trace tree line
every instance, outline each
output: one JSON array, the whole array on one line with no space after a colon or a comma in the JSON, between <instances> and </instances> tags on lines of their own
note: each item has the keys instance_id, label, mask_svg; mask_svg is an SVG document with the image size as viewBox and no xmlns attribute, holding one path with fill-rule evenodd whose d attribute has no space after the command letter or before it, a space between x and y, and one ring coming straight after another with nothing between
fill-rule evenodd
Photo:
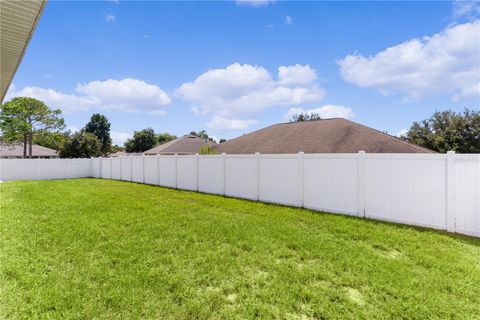
<instances>
[{"instance_id":1,"label":"tree line","mask_svg":"<svg viewBox=\"0 0 480 320\"><path fill-rule=\"evenodd\" d=\"M84 127L76 132L65 130L65 123L60 109L51 109L43 102L33 98L25 97L16 97L3 104L0 111L0 143L5 144L23 143L23 154L24 158L32 157L32 148L34 144L50 148L58 151L61 158L84 158L106 156L118 151L125 151L131 153L140 153L177 138L178 137L167 132L156 134L152 128L148 128L134 132L133 137L127 140L123 146L112 145L110 123L106 116L94 113ZM214 140L203 130L198 132L190 132L210 142Z\"/></svg>"}]
</instances>

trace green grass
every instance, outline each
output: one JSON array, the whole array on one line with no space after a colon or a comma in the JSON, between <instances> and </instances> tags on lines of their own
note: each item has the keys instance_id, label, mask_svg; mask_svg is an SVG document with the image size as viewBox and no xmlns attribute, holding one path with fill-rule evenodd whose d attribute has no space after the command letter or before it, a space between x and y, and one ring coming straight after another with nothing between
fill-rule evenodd
<instances>
[{"instance_id":1,"label":"green grass","mask_svg":"<svg viewBox=\"0 0 480 320\"><path fill-rule=\"evenodd\" d=\"M117 181L89 179L10 182L0 184L0 318L17 319L43 318L70 319L187 319L200 318L373 319L480 318L480 239L458 236L429 230L222 197Z\"/></svg>"}]
</instances>

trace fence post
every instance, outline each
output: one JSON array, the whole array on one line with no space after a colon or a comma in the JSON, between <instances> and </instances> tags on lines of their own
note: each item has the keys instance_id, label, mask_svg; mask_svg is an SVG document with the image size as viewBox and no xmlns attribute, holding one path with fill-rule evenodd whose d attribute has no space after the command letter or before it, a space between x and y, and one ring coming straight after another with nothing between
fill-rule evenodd
<instances>
[{"instance_id":1,"label":"fence post","mask_svg":"<svg viewBox=\"0 0 480 320\"><path fill-rule=\"evenodd\" d=\"M223 195L227 194L226 193L226 153L222 153L221 156L222 156L223 170Z\"/></svg>"},{"instance_id":2,"label":"fence post","mask_svg":"<svg viewBox=\"0 0 480 320\"><path fill-rule=\"evenodd\" d=\"M359 151L358 154L358 175L357 180L358 178L357 187L358 210L358 216L363 217L365 217L365 188L366 184L365 179L365 159L366 155L365 151Z\"/></svg>"},{"instance_id":3,"label":"fence post","mask_svg":"<svg viewBox=\"0 0 480 320\"><path fill-rule=\"evenodd\" d=\"M133 157L134 156L130 155L130 181L133 182Z\"/></svg>"},{"instance_id":4,"label":"fence post","mask_svg":"<svg viewBox=\"0 0 480 320\"><path fill-rule=\"evenodd\" d=\"M298 158L299 178L299 191L301 207L304 207L304 152L302 151L301 150L298 154Z\"/></svg>"},{"instance_id":5,"label":"fence post","mask_svg":"<svg viewBox=\"0 0 480 320\"><path fill-rule=\"evenodd\" d=\"M142 174L143 178L142 180L143 182L141 183L145 184L145 154L142 154Z\"/></svg>"},{"instance_id":6,"label":"fence post","mask_svg":"<svg viewBox=\"0 0 480 320\"><path fill-rule=\"evenodd\" d=\"M122 158L124 157L120 156L118 157L119 159L120 164L119 162L120 172L120 176L119 180L122 181L123 179L122 163Z\"/></svg>"},{"instance_id":7,"label":"fence post","mask_svg":"<svg viewBox=\"0 0 480 320\"><path fill-rule=\"evenodd\" d=\"M99 157L99 178L102 179L102 157Z\"/></svg>"},{"instance_id":8,"label":"fence post","mask_svg":"<svg viewBox=\"0 0 480 320\"><path fill-rule=\"evenodd\" d=\"M175 153L175 181L175 189L178 189L178 169L177 171L178 167L178 155L179 154Z\"/></svg>"},{"instance_id":9,"label":"fence post","mask_svg":"<svg viewBox=\"0 0 480 320\"><path fill-rule=\"evenodd\" d=\"M113 180L113 159L110 155L110 170L111 168L110 173L110 179Z\"/></svg>"},{"instance_id":10,"label":"fence post","mask_svg":"<svg viewBox=\"0 0 480 320\"><path fill-rule=\"evenodd\" d=\"M260 154L259 152L255 152L257 165L257 195L256 200L258 201L260 198Z\"/></svg>"},{"instance_id":11,"label":"fence post","mask_svg":"<svg viewBox=\"0 0 480 320\"><path fill-rule=\"evenodd\" d=\"M446 214L447 212L446 221L447 231L452 232L456 232L456 213L455 209L456 205L455 201L456 195L455 184L456 186L456 178L455 151L448 151L446 156L447 162L447 193Z\"/></svg>"},{"instance_id":12,"label":"fence post","mask_svg":"<svg viewBox=\"0 0 480 320\"><path fill-rule=\"evenodd\" d=\"M61 162L65 164L64 167L64 178L67 179L68 177L68 162L70 161L66 160L68 161Z\"/></svg>"},{"instance_id":13,"label":"fence post","mask_svg":"<svg viewBox=\"0 0 480 320\"><path fill-rule=\"evenodd\" d=\"M155 155L157 156L157 182L159 186L160 184L160 154Z\"/></svg>"},{"instance_id":14,"label":"fence post","mask_svg":"<svg viewBox=\"0 0 480 320\"><path fill-rule=\"evenodd\" d=\"M195 154L196 160L196 190L198 193L199 189L199 154L197 153Z\"/></svg>"}]
</instances>

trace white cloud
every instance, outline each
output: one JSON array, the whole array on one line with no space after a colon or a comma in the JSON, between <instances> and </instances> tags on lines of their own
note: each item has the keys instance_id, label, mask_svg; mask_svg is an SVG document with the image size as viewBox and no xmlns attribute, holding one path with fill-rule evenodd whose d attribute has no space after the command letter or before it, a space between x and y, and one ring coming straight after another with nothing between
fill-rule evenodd
<instances>
[{"instance_id":1,"label":"white cloud","mask_svg":"<svg viewBox=\"0 0 480 320\"><path fill-rule=\"evenodd\" d=\"M257 7L266 6L270 4L274 4L275 1L273 0L237 0L235 1L237 5L241 5Z\"/></svg>"},{"instance_id":2,"label":"white cloud","mask_svg":"<svg viewBox=\"0 0 480 320\"><path fill-rule=\"evenodd\" d=\"M264 67L235 63L223 69L216 69L210 70L201 75L192 82L184 83L175 93L185 100L192 103L197 114L211 114L229 118L235 118L239 116L254 115L269 107L278 106L287 106L320 101L325 95L325 91L313 82L315 71L308 66L300 66L280 67L278 80L274 79ZM309 75L307 79L302 79L299 75L303 74ZM312 71L307 72L307 68Z\"/></svg>"},{"instance_id":3,"label":"white cloud","mask_svg":"<svg viewBox=\"0 0 480 320\"><path fill-rule=\"evenodd\" d=\"M409 130L404 128L402 129L398 132L395 135L395 136L400 137L405 136Z\"/></svg>"},{"instance_id":4,"label":"white cloud","mask_svg":"<svg viewBox=\"0 0 480 320\"><path fill-rule=\"evenodd\" d=\"M192 112L198 115L212 115L213 119L208 123L209 128L217 130L239 130L247 128L255 122L251 117L270 107L281 106L291 106L320 101L325 96L325 92L315 81L317 77L315 70L306 65L282 66L278 68L278 75L275 79L264 67L235 63L222 69L215 69L207 71L191 82L185 83L176 90L176 94L186 101L193 103Z\"/></svg>"},{"instance_id":5,"label":"white cloud","mask_svg":"<svg viewBox=\"0 0 480 320\"><path fill-rule=\"evenodd\" d=\"M456 19L464 18L471 19L480 16L480 2L478 1L454 1L453 4L453 17Z\"/></svg>"},{"instance_id":6,"label":"white cloud","mask_svg":"<svg viewBox=\"0 0 480 320\"><path fill-rule=\"evenodd\" d=\"M220 131L228 131L243 130L248 128L252 125L258 124L258 121L253 119L248 119L244 120L238 119L229 119L215 115L207 125L208 128L213 130Z\"/></svg>"},{"instance_id":7,"label":"white cloud","mask_svg":"<svg viewBox=\"0 0 480 320\"><path fill-rule=\"evenodd\" d=\"M117 145L122 146L126 141L128 139L132 138L132 134L128 133L119 132L113 131L111 131L110 135L112 139L112 143Z\"/></svg>"},{"instance_id":8,"label":"white cloud","mask_svg":"<svg viewBox=\"0 0 480 320\"><path fill-rule=\"evenodd\" d=\"M290 25L293 23L293 18L290 16L285 16L285 21L284 19L285 24Z\"/></svg>"},{"instance_id":9,"label":"white cloud","mask_svg":"<svg viewBox=\"0 0 480 320\"><path fill-rule=\"evenodd\" d=\"M473 22L452 26L437 34L419 39L412 39L400 44L386 49L372 56L366 57L356 53L348 56L338 62L340 66L342 78L347 81L363 87L377 88L382 94L402 93L413 99L417 99L425 96L446 93L459 98L464 96L461 92L468 92L469 88L477 86L480 81L480 20Z\"/></svg>"},{"instance_id":10,"label":"white cloud","mask_svg":"<svg viewBox=\"0 0 480 320\"><path fill-rule=\"evenodd\" d=\"M301 113L305 113L310 114L315 113L319 115L322 119L337 118L342 118L349 119L354 117L355 115L352 109L343 106L333 105L325 105L318 108L310 109L306 110L302 108L290 108L284 116L285 121L288 121L293 115Z\"/></svg>"},{"instance_id":11,"label":"white cloud","mask_svg":"<svg viewBox=\"0 0 480 320\"><path fill-rule=\"evenodd\" d=\"M479 82L470 86L464 87L460 89L460 90L453 98L454 101L458 101L467 98L476 97L480 97L480 79Z\"/></svg>"},{"instance_id":12,"label":"white cloud","mask_svg":"<svg viewBox=\"0 0 480 320\"><path fill-rule=\"evenodd\" d=\"M112 14L105 14L104 17L106 21L110 23L114 23L116 20L116 16Z\"/></svg>"},{"instance_id":13,"label":"white cloud","mask_svg":"<svg viewBox=\"0 0 480 320\"><path fill-rule=\"evenodd\" d=\"M308 65L301 65L297 64L290 66L280 66L278 69L278 82L283 85L298 84L307 84L312 82L317 79L317 75L315 70Z\"/></svg>"},{"instance_id":14,"label":"white cloud","mask_svg":"<svg viewBox=\"0 0 480 320\"><path fill-rule=\"evenodd\" d=\"M61 109L67 113L72 113L86 111L90 109L96 109L111 110L127 112L144 111L153 114L160 114L164 113L163 107L171 103L169 96L158 86L150 84L138 79L127 78L120 80L109 79L104 81L92 81L85 84L78 84L74 93L65 93L48 88L34 87L26 87L20 90L10 89L5 100L18 96L26 96L36 98L45 102L48 106Z\"/></svg>"}]
</instances>

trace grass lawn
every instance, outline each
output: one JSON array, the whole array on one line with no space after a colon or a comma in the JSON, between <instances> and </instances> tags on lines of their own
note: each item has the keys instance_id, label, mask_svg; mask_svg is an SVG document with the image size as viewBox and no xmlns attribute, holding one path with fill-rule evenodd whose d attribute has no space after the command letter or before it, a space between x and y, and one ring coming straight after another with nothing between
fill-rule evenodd
<instances>
[{"instance_id":1,"label":"grass lawn","mask_svg":"<svg viewBox=\"0 0 480 320\"><path fill-rule=\"evenodd\" d=\"M0 318L15 319L45 318L68 319L185 319L200 318L373 319L480 318L480 239L471 238L422 229L248 201L124 182L92 179L10 182L0 183Z\"/></svg>"}]
</instances>

